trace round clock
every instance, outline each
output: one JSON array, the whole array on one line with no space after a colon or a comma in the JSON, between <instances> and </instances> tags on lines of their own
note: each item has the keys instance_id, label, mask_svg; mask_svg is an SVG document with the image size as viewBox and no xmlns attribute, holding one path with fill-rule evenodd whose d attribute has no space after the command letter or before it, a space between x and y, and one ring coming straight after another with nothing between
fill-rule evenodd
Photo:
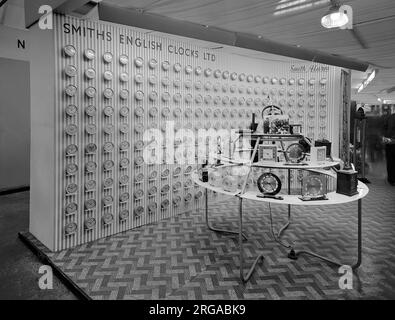
<instances>
[{"instance_id":1,"label":"round clock","mask_svg":"<svg viewBox=\"0 0 395 320\"><path fill-rule=\"evenodd\" d=\"M113 202L113 197L111 195L107 195L105 196L104 196L102 201L104 206L108 206L112 204Z\"/></svg>"},{"instance_id":2,"label":"round clock","mask_svg":"<svg viewBox=\"0 0 395 320\"><path fill-rule=\"evenodd\" d=\"M156 212L157 208L157 203L155 202L151 203L148 205L148 210L150 214L152 214Z\"/></svg>"},{"instance_id":3,"label":"round clock","mask_svg":"<svg viewBox=\"0 0 395 320\"><path fill-rule=\"evenodd\" d=\"M143 100L144 97L144 93L143 92L139 90L140 91L136 91L135 94L135 99L139 101Z\"/></svg>"},{"instance_id":4,"label":"round clock","mask_svg":"<svg viewBox=\"0 0 395 320\"><path fill-rule=\"evenodd\" d=\"M74 46L72 45L66 45L63 49L64 54L68 57L72 57L76 54L76 50Z\"/></svg>"},{"instance_id":5,"label":"round clock","mask_svg":"<svg viewBox=\"0 0 395 320\"><path fill-rule=\"evenodd\" d=\"M260 176L259 177L257 181L257 186L261 193L269 195L274 195L278 193L281 189L281 182L279 178L275 174L271 173L265 173Z\"/></svg>"},{"instance_id":6,"label":"round clock","mask_svg":"<svg viewBox=\"0 0 395 320\"><path fill-rule=\"evenodd\" d=\"M66 154L69 155L73 155L77 153L78 151L78 147L74 144L70 144L72 145L68 145L66 148Z\"/></svg>"},{"instance_id":7,"label":"round clock","mask_svg":"<svg viewBox=\"0 0 395 320\"><path fill-rule=\"evenodd\" d=\"M174 64L173 68L176 73L180 72L180 71L182 67L180 63L175 63L177 64Z\"/></svg>"},{"instance_id":8,"label":"round clock","mask_svg":"<svg viewBox=\"0 0 395 320\"><path fill-rule=\"evenodd\" d=\"M111 213L107 213L102 216L102 221L104 225L108 225L108 224L112 223L113 219L113 215Z\"/></svg>"},{"instance_id":9,"label":"round clock","mask_svg":"<svg viewBox=\"0 0 395 320\"><path fill-rule=\"evenodd\" d=\"M125 106L121 107L119 112L122 117L127 117L129 113L129 108Z\"/></svg>"},{"instance_id":10,"label":"round clock","mask_svg":"<svg viewBox=\"0 0 395 320\"><path fill-rule=\"evenodd\" d=\"M161 209L163 210L167 209L167 208L169 205L169 201L170 200L166 199L162 201L161 205Z\"/></svg>"},{"instance_id":11,"label":"round clock","mask_svg":"<svg viewBox=\"0 0 395 320\"><path fill-rule=\"evenodd\" d=\"M131 144L127 141L122 141L120 144L120 150L124 151L125 150L129 149L130 145Z\"/></svg>"},{"instance_id":12,"label":"round clock","mask_svg":"<svg viewBox=\"0 0 395 320\"><path fill-rule=\"evenodd\" d=\"M105 72L104 70L103 76L104 80L109 81L111 81L113 78L113 74L110 70L106 70Z\"/></svg>"},{"instance_id":13,"label":"round clock","mask_svg":"<svg viewBox=\"0 0 395 320\"><path fill-rule=\"evenodd\" d=\"M85 188L87 191L91 191L95 189L96 187L96 181L94 180L90 180L85 183Z\"/></svg>"},{"instance_id":14,"label":"round clock","mask_svg":"<svg viewBox=\"0 0 395 320\"><path fill-rule=\"evenodd\" d=\"M77 87L73 85L69 85L65 88L65 92L67 96L72 97L76 94L77 90Z\"/></svg>"},{"instance_id":15,"label":"round clock","mask_svg":"<svg viewBox=\"0 0 395 320\"><path fill-rule=\"evenodd\" d=\"M129 76L128 73L124 72L120 74L119 78L121 82L127 82L129 80Z\"/></svg>"},{"instance_id":16,"label":"round clock","mask_svg":"<svg viewBox=\"0 0 395 320\"><path fill-rule=\"evenodd\" d=\"M69 77L75 77L77 73L77 69L76 67L72 65L67 65L69 66L66 66L64 70L65 74Z\"/></svg>"},{"instance_id":17,"label":"round clock","mask_svg":"<svg viewBox=\"0 0 395 320\"><path fill-rule=\"evenodd\" d=\"M93 87L89 87L85 89L85 95L90 98L93 98L96 94L96 89Z\"/></svg>"},{"instance_id":18,"label":"round clock","mask_svg":"<svg viewBox=\"0 0 395 320\"><path fill-rule=\"evenodd\" d=\"M144 62L142 58L141 57L137 57L134 61L136 67L138 68L142 67Z\"/></svg>"},{"instance_id":19,"label":"round clock","mask_svg":"<svg viewBox=\"0 0 395 320\"><path fill-rule=\"evenodd\" d=\"M76 174L78 170L78 166L76 164L72 163L66 166L66 171L67 175L72 175Z\"/></svg>"},{"instance_id":20,"label":"round clock","mask_svg":"<svg viewBox=\"0 0 395 320\"><path fill-rule=\"evenodd\" d=\"M119 199L120 202L125 202L129 200L129 196L130 197L128 192L123 192L125 193L120 194Z\"/></svg>"},{"instance_id":21,"label":"round clock","mask_svg":"<svg viewBox=\"0 0 395 320\"><path fill-rule=\"evenodd\" d=\"M76 115L76 114L78 110L76 106L74 105L68 105L65 110L66 114L71 117L72 116Z\"/></svg>"},{"instance_id":22,"label":"round clock","mask_svg":"<svg viewBox=\"0 0 395 320\"><path fill-rule=\"evenodd\" d=\"M113 168L114 166L114 162L111 160L106 160L105 162L104 160L103 166L104 170L108 171L109 170Z\"/></svg>"},{"instance_id":23,"label":"round clock","mask_svg":"<svg viewBox=\"0 0 395 320\"><path fill-rule=\"evenodd\" d=\"M112 178L108 178L104 180L103 184L104 188L110 188L113 184L114 180Z\"/></svg>"},{"instance_id":24,"label":"round clock","mask_svg":"<svg viewBox=\"0 0 395 320\"><path fill-rule=\"evenodd\" d=\"M66 193L69 194L73 194L77 192L78 188L77 184L73 183L69 184L66 187Z\"/></svg>"},{"instance_id":25,"label":"round clock","mask_svg":"<svg viewBox=\"0 0 395 320\"><path fill-rule=\"evenodd\" d=\"M105 89L104 89L103 93L104 97L108 99L112 98L114 93L112 89L108 88L107 88Z\"/></svg>"},{"instance_id":26,"label":"round clock","mask_svg":"<svg viewBox=\"0 0 395 320\"><path fill-rule=\"evenodd\" d=\"M114 109L110 106L106 106L103 110L103 114L108 117L112 115L114 113Z\"/></svg>"},{"instance_id":27,"label":"round clock","mask_svg":"<svg viewBox=\"0 0 395 320\"><path fill-rule=\"evenodd\" d=\"M94 143L88 143L85 148L86 155L87 154L91 154L95 153L97 149L97 145Z\"/></svg>"},{"instance_id":28,"label":"round clock","mask_svg":"<svg viewBox=\"0 0 395 320\"><path fill-rule=\"evenodd\" d=\"M119 95L122 100L126 100L127 99L129 95L129 91L126 89L122 89L121 91L120 89Z\"/></svg>"},{"instance_id":29,"label":"round clock","mask_svg":"<svg viewBox=\"0 0 395 320\"><path fill-rule=\"evenodd\" d=\"M170 94L167 92L163 92L161 96L162 97L162 101L165 102L169 101L170 98Z\"/></svg>"},{"instance_id":30,"label":"round clock","mask_svg":"<svg viewBox=\"0 0 395 320\"><path fill-rule=\"evenodd\" d=\"M297 163L303 160L305 156L305 151L303 147L298 143L294 143L289 145L286 151L289 159L291 163Z\"/></svg>"},{"instance_id":31,"label":"round clock","mask_svg":"<svg viewBox=\"0 0 395 320\"><path fill-rule=\"evenodd\" d=\"M111 142L106 142L103 146L103 148L104 152L108 152L106 153L113 151L114 147L113 143Z\"/></svg>"},{"instance_id":32,"label":"round clock","mask_svg":"<svg viewBox=\"0 0 395 320\"><path fill-rule=\"evenodd\" d=\"M110 135L114 133L114 125L110 124L108 124L104 126L103 129L104 133L108 135Z\"/></svg>"},{"instance_id":33,"label":"round clock","mask_svg":"<svg viewBox=\"0 0 395 320\"><path fill-rule=\"evenodd\" d=\"M70 202L72 203L67 204L66 209L65 207L66 214L71 214L77 211L78 209L78 205L74 202Z\"/></svg>"},{"instance_id":34,"label":"round clock","mask_svg":"<svg viewBox=\"0 0 395 320\"><path fill-rule=\"evenodd\" d=\"M122 158L120 161L120 167L122 168L126 168L129 164L129 159L127 158Z\"/></svg>"},{"instance_id":35,"label":"round clock","mask_svg":"<svg viewBox=\"0 0 395 320\"><path fill-rule=\"evenodd\" d=\"M129 181L129 177L128 175L124 175L120 177L119 180L120 185L126 185Z\"/></svg>"},{"instance_id":36,"label":"round clock","mask_svg":"<svg viewBox=\"0 0 395 320\"><path fill-rule=\"evenodd\" d=\"M103 61L106 63L111 63L113 59L113 55L109 52L107 52L103 54Z\"/></svg>"},{"instance_id":37,"label":"round clock","mask_svg":"<svg viewBox=\"0 0 395 320\"><path fill-rule=\"evenodd\" d=\"M170 65L171 64L167 61L163 61L161 65L163 70L166 71L169 69Z\"/></svg>"},{"instance_id":38,"label":"round clock","mask_svg":"<svg viewBox=\"0 0 395 320\"><path fill-rule=\"evenodd\" d=\"M86 230L90 230L93 229L96 223L96 222L95 218L91 217L87 219L86 219L84 223L84 226Z\"/></svg>"},{"instance_id":39,"label":"round clock","mask_svg":"<svg viewBox=\"0 0 395 320\"><path fill-rule=\"evenodd\" d=\"M157 63L156 59L150 59L149 64L150 69L155 69L157 65Z\"/></svg>"},{"instance_id":40,"label":"round clock","mask_svg":"<svg viewBox=\"0 0 395 320\"><path fill-rule=\"evenodd\" d=\"M85 166L85 168L86 172L91 173L95 172L95 171L97 167L97 166L96 162L92 161L88 161Z\"/></svg>"},{"instance_id":41,"label":"round clock","mask_svg":"<svg viewBox=\"0 0 395 320\"><path fill-rule=\"evenodd\" d=\"M126 65L129 61L129 59L127 55L122 55L119 57L119 61L121 65Z\"/></svg>"},{"instance_id":42,"label":"round clock","mask_svg":"<svg viewBox=\"0 0 395 320\"><path fill-rule=\"evenodd\" d=\"M119 127L119 131L124 134L128 133L129 132L129 128L128 124L124 123L125 124L121 124Z\"/></svg>"},{"instance_id":43,"label":"round clock","mask_svg":"<svg viewBox=\"0 0 395 320\"><path fill-rule=\"evenodd\" d=\"M84 52L84 57L89 60L93 60L95 57L95 51L92 49L86 49Z\"/></svg>"},{"instance_id":44,"label":"round clock","mask_svg":"<svg viewBox=\"0 0 395 320\"><path fill-rule=\"evenodd\" d=\"M134 218L136 218L136 219L140 217L144 212L144 208L142 206L138 206L138 207L134 209Z\"/></svg>"},{"instance_id":45,"label":"round clock","mask_svg":"<svg viewBox=\"0 0 395 320\"><path fill-rule=\"evenodd\" d=\"M76 223L73 222L68 224L65 227L65 234L68 235L75 233L77 231L78 227Z\"/></svg>"},{"instance_id":46,"label":"round clock","mask_svg":"<svg viewBox=\"0 0 395 320\"><path fill-rule=\"evenodd\" d=\"M144 78L143 78L142 74L139 73L135 75L134 78L134 79L137 84L141 84L142 83Z\"/></svg>"},{"instance_id":47,"label":"round clock","mask_svg":"<svg viewBox=\"0 0 395 320\"><path fill-rule=\"evenodd\" d=\"M185 73L187 74L191 74L193 70L193 69L191 65L187 65L185 68Z\"/></svg>"},{"instance_id":48,"label":"round clock","mask_svg":"<svg viewBox=\"0 0 395 320\"><path fill-rule=\"evenodd\" d=\"M129 210L126 209L122 210L119 214L119 219L122 220L126 220L128 218L129 214Z\"/></svg>"},{"instance_id":49,"label":"round clock","mask_svg":"<svg viewBox=\"0 0 395 320\"><path fill-rule=\"evenodd\" d=\"M78 132L78 128L75 124L71 124L67 126L66 126L65 130L66 134L70 135L70 136L74 135Z\"/></svg>"}]
</instances>

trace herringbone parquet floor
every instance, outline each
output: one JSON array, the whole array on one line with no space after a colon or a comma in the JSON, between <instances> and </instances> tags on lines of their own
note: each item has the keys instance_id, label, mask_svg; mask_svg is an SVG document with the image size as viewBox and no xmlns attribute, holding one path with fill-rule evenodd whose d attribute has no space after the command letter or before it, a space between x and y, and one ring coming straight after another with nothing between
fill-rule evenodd
<instances>
[{"instance_id":1,"label":"herringbone parquet floor","mask_svg":"<svg viewBox=\"0 0 395 320\"><path fill-rule=\"evenodd\" d=\"M244 229L249 238L244 244L247 263L251 263L258 252L263 251L265 258L263 263L259 264L249 283L243 284L239 278L239 263L237 238L231 235L218 234L207 229L205 224L203 210L181 215L177 217L57 253L48 253L53 261L81 288L94 299L370 299L395 299L395 189L381 180L369 185L370 192L363 202L363 251L362 266L354 273L352 290L339 289L338 281L340 276L337 268L312 257L302 256L296 261L287 258L288 250L273 241L269 228L270 224L267 207L257 202L244 202ZM297 249L308 249L333 258L339 258L346 264L352 264L356 258L357 240L357 202L346 206L314 207L297 207L293 208L292 223L282 238L286 241L294 240ZM238 229L237 202L229 198L225 201L210 203L211 220L215 226ZM272 209L277 227L282 225L286 218L286 206L277 205Z\"/></svg>"}]
</instances>

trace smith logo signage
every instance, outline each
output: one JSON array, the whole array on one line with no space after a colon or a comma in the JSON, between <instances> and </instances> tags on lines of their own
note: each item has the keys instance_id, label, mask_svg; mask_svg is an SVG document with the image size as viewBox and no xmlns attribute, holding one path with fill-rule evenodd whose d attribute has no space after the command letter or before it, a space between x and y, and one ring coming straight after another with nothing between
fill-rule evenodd
<instances>
[{"instance_id":1,"label":"smith logo signage","mask_svg":"<svg viewBox=\"0 0 395 320\"><path fill-rule=\"evenodd\" d=\"M203 58L203 60L212 61L212 62L216 61L216 57L214 54L207 52L201 52L198 50L170 44L165 47L161 41L151 40L124 34L119 34L116 40L114 34L110 31L103 31L90 27L77 26L67 22L63 24L63 33L90 38L95 38L99 40L111 42L115 40L119 42L119 44L133 46L149 50L162 51L166 49L168 53L180 56L185 56L198 59L199 58Z\"/></svg>"},{"instance_id":2,"label":"smith logo signage","mask_svg":"<svg viewBox=\"0 0 395 320\"><path fill-rule=\"evenodd\" d=\"M329 66L327 65L321 65L313 64L311 65L291 65L290 71L293 72L312 72L310 73L319 72L329 72Z\"/></svg>"}]
</instances>

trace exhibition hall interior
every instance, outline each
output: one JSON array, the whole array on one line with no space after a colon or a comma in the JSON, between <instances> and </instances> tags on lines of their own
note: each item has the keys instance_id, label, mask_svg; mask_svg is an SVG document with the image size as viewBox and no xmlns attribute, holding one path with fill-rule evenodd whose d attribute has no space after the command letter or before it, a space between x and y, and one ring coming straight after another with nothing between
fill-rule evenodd
<instances>
[{"instance_id":1,"label":"exhibition hall interior","mask_svg":"<svg viewBox=\"0 0 395 320\"><path fill-rule=\"evenodd\" d=\"M0 0L0 300L244 300L395 300L395 3L391 0L88 0Z\"/></svg>"}]
</instances>

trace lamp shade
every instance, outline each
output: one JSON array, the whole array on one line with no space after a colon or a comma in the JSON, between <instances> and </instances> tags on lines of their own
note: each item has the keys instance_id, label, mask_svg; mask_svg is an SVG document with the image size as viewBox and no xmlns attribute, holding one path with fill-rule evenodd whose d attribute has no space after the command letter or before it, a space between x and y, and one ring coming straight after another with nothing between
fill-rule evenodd
<instances>
[{"instance_id":1,"label":"lamp shade","mask_svg":"<svg viewBox=\"0 0 395 320\"><path fill-rule=\"evenodd\" d=\"M341 27L347 24L349 20L348 16L343 12L339 11L339 7L331 7L329 11L326 15L322 17L321 21L321 25L326 28L332 28Z\"/></svg>"}]
</instances>

